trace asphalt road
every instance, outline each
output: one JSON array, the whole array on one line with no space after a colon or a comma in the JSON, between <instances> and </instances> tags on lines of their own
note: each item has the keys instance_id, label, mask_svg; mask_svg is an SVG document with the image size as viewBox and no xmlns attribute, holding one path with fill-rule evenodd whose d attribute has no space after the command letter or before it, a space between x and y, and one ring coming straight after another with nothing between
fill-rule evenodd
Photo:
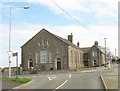
<instances>
[{"instance_id":1,"label":"asphalt road","mask_svg":"<svg viewBox=\"0 0 120 91\"><path fill-rule=\"evenodd\" d=\"M103 89L103 90L100 91L104 91L104 89L103 83L102 82L100 78L100 75L106 73L110 71L111 70L88 70L86 71L82 71L72 72L62 73L46 74L42 75L40 74L28 75L23 77L29 77L33 79L33 81L29 84L22 86L16 89L51 89L55 90L62 89Z\"/></svg>"},{"instance_id":2,"label":"asphalt road","mask_svg":"<svg viewBox=\"0 0 120 91\"><path fill-rule=\"evenodd\" d=\"M112 73L116 75L117 73L118 75L118 66L115 66L115 67L109 70L104 68L103 66L103 68L99 68L95 69L96 68L91 69L90 67L90 69L86 69L81 71L71 72L67 71L59 72L60 71L54 72L47 72L36 74L24 75L18 76L21 77L25 77L32 78L32 82L29 83L21 86L16 87L16 89L48 89L53 91L53 90L55 91L61 89L103 89L99 91L104 91L104 87L102 82L100 78L100 74L101 75L107 74L108 75ZM6 85L5 83L5 87L6 89ZM8 87L9 83L7 86Z\"/></svg>"}]
</instances>

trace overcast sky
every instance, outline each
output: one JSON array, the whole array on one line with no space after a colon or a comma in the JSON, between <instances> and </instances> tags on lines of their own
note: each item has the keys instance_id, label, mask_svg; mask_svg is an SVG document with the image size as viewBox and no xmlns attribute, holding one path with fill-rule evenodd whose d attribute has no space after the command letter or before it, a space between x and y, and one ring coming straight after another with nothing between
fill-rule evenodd
<instances>
[{"instance_id":1,"label":"overcast sky","mask_svg":"<svg viewBox=\"0 0 120 91\"><path fill-rule=\"evenodd\" d=\"M8 64L8 54L7 56L8 48L8 44L9 24L9 7L25 6L29 6L31 7L27 10L20 8L13 8L11 13L12 17L11 16L12 22L12 30L11 35L12 33L11 46L11 50L14 52L18 52L19 54L19 65L21 62L21 49L20 47L38 32L43 28L47 29L47 30L64 38L67 38L67 35L73 33L73 40L74 44L77 44L78 40L80 43L80 47L88 47L93 45L94 41L98 41L100 45L104 47L104 38L107 38L107 47L109 47L113 53L114 55L115 51L115 47L118 51L118 0L19 0L23 2L15 2L15 0L8 0L12 2L7 2L7 0L3 0L5 1L0 3L0 13L0 17L2 20L2 22L0 22L0 45L1 43L0 51L1 55L0 56L0 66L4 67L9 65ZM12 60L11 66L15 66L16 65L15 58L10 59ZM61 7L62 9L55 5L55 3ZM66 11L69 15L65 14ZM63 10L64 8L65 12Z\"/></svg>"}]
</instances>

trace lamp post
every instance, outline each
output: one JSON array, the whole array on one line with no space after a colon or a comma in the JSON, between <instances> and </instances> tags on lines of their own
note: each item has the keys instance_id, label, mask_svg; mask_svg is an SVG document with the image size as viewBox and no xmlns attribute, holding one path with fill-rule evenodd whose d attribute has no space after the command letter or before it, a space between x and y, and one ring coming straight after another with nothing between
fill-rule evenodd
<instances>
[{"instance_id":1,"label":"lamp post","mask_svg":"<svg viewBox=\"0 0 120 91\"><path fill-rule=\"evenodd\" d=\"M108 38L104 38L105 42L105 68L106 66L106 39Z\"/></svg>"},{"instance_id":2,"label":"lamp post","mask_svg":"<svg viewBox=\"0 0 120 91\"><path fill-rule=\"evenodd\" d=\"M9 62L9 78L11 78L11 67L10 66L12 53L11 48L11 12L13 8L18 8L29 9L29 6L26 6L22 7L9 7L10 12L9 13L9 49L8 53L9 57L8 56ZM10 54L10 55L9 56L9 54Z\"/></svg>"}]
</instances>

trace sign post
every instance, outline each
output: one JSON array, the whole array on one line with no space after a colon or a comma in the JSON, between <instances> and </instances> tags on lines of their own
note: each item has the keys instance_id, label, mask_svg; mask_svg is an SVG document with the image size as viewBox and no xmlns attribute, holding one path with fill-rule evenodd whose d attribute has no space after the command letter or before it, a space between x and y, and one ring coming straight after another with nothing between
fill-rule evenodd
<instances>
[{"instance_id":1,"label":"sign post","mask_svg":"<svg viewBox=\"0 0 120 91\"><path fill-rule=\"evenodd\" d=\"M11 67L10 66L12 53L10 50L8 53L9 65L9 78L11 78Z\"/></svg>"},{"instance_id":2,"label":"sign post","mask_svg":"<svg viewBox=\"0 0 120 91\"><path fill-rule=\"evenodd\" d=\"M13 57L16 56L16 78L18 78L18 52L14 53L13 52Z\"/></svg>"}]
</instances>

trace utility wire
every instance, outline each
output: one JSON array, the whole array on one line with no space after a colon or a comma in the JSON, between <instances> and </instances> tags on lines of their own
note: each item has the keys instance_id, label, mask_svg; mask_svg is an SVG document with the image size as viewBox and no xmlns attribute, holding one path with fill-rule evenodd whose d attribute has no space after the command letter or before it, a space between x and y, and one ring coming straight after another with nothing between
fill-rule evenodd
<instances>
[{"instance_id":1,"label":"utility wire","mask_svg":"<svg viewBox=\"0 0 120 91\"><path fill-rule=\"evenodd\" d=\"M70 17L74 20L79 24L85 28L88 29L85 25L81 24L79 20L78 20L70 14L63 8L55 2L52 0L50 1L57 6L59 8Z\"/></svg>"},{"instance_id":2,"label":"utility wire","mask_svg":"<svg viewBox=\"0 0 120 91\"><path fill-rule=\"evenodd\" d=\"M50 1L57 6L59 8L70 17L80 25L86 29L88 30L92 30L90 29L83 24L80 24L82 23L70 14L63 8L54 1L52 0ZM92 31L90 32L89 33L97 35ZM96 37L97 37L97 36L96 35Z\"/></svg>"}]
</instances>

